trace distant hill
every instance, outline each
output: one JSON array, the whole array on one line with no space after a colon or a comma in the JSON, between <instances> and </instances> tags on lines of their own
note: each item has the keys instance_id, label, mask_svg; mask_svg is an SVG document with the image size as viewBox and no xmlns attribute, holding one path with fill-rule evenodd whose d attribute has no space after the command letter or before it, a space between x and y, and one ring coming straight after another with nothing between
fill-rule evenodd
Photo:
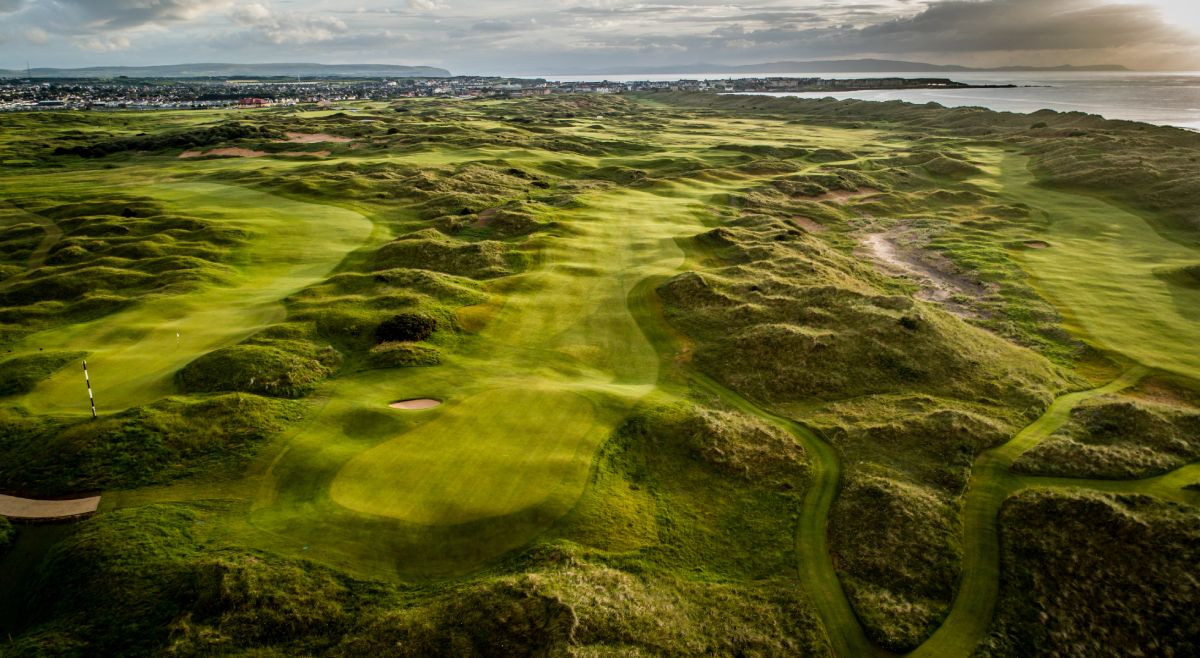
<instances>
[{"instance_id":1,"label":"distant hill","mask_svg":"<svg viewBox=\"0 0 1200 658\"><path fill-rule=\"evenodd\" d=\"M225 78L296 77L448 77L452 74L445 69L435 67L376 64L331 65L303 63L232 64L226 63L197 63L191 64L148 66L113 66L66 69L54 68L33 68L31 72L35 78L111 78L121 76L133 78L201 78L208 77ZM25 77L28 73L24 70L0 70L0 77Z\"/></svg>"},{"instance_id":2,"label":"distant hill","mask_svg":"<svg viewBox=\"0 0 1200 658\"><path fill-rule=\"evenodd\" d=\"M852 59L848 60L788 61L743 65L724 65L705 63L686 65L646 67L615 67L602 70L561 72L559 74L582 74L591 75L622 74L704 74L708 73L731 74L794 73L855 73L878 72L935 72L990 71L1126 71L1125 66L1111 65L1036 67L1021 66L1017 67L976 68L954 65L941 65L918 62L872 59Z\"/></svg>"}]
</instances>

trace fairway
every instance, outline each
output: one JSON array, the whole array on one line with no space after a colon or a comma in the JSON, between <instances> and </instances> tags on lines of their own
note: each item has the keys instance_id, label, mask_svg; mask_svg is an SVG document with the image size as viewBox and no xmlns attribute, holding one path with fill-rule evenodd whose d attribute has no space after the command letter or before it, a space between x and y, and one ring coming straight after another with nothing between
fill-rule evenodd
<instances>
[{"instance_id":1,"label":"fairway","mask_svg":"<svg viewBox=\"0 0 1200 658\"><path fill-rule=\"evenodd\" d=\"M21 347L28 350L53 349L86 351L99 409L108 413L150 402L174 392L174 372L201 354L238 341L285 315L282 298L325 277L349 252L364 243L371 231L371 223L359 214L332 206L299 202L243 188L212 184L166 184L123 189L127 193L146 195L176 209L250 232L250 244L234 254L232 263L238 272L227 285L214 285L186 294L154 298L96 321L59 328L26 337ZM23 399L26 406L39 413L87 413L89 403L77 368L69 368L41 384Z\"/></svg>"},{"instance_id":2,"label":"fairway","mask_svg":"<svg viewBox=\"0 0 1200 658\"><path fill-rule=\"evenodd\" d=\"M518 511L538 504L561 486L578 482L586 472L589 461L580 458L603 438L605 428L598 426L590 402L574 393L523 389L501 389L484 392L467 399L433 422L365 452L346 464L333 482L331 494L335 502L357 511L423 524L455 524Z\"/></svg>"},{"instance_id":3,"label":"fairway","mask_svg":"<svg viewBox=\"0 0 1200 658\"><path fill-rule=\"evenodd\" d=\"M1090 196L1066 193L1034 185L1024 156L1009 155L1003 160L999 179L1004 196L1023 202L1045 215L1048 230L1043 234L1049 248L1024 250L1022 259L1040 289L1061 309L1072 327L1098 348L1122 354L1145 365L1196 378L1200 377L1200 341L1196 337L1200 318L1200 287L1186 287L1157 276L1155 272L1193 265L1200 262L1200 251L1167 239L1154 230L1142 217Z\"/></svg>"}]
</instances>

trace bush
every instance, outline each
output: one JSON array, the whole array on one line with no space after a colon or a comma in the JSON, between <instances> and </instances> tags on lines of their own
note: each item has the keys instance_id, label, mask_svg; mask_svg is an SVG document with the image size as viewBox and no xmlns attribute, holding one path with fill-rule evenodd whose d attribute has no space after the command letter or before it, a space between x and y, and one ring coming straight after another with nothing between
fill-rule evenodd
<instances>
[{"instance_id":1,"label":"bush","mask_svg":"<svg viewBox=\"0 0 1200 658\"><path fill-rule=\"evenodd\" d=\"M383 368L425 366L439 365L441 359L440 352L435 348L410 343L396 342L385 342L370 350L368 357L368 362L371 366Z\"/></svg>"},{"instance_id":2,"label":"bush","mask_svg":"<svg viewBox=\"0 0 1200 658\"><path fill-rule=\"evenodd\" d=\"M425 340L437 329L437 321L430 316L414 313L403 313L395 315L382 323L375 329L375 336L377 343L396 342L413 342Z\"/></svg>"},{"instance_id":3,"label":"bush","mask_svg":"<svg viewBox=\"0 0 1200 658\"><path fill-rule=\"evenodd\" d=\"M168 398L147 406L132 409L94 421L89 419L51 420L10 409L0 409L0 489L17 490L40 495L57 495L159 484L199 473L234 472L245 465L274 434L302 416L304 403L239 394L197 398Z\"/></svg>"},{"instance_id":4,"label":"bush","mask_svg":"<svg viewBox=\"0 0 1200 658\"><path fill-rule=\"evenodd\" d=\"M331 373L330 369L315 359L290 353L276 348L256 345L240 345L214 351L200 357L183 368L176 377L184 392L247 392L277 397L298 398L312 391L320 381Z\"/></svg>"},{"instance_id":5,"label":"bush","mask_svg":"<svg viewBox=\"0 0 1200 658\"><path fill-rule=\"evenodd\" d=\"M3 556L15 539L16 530L5 516L0 516L0 556Z\"/></svg>"},{"instance_id":6,"label":"bush","mask_svg":"<svg viewBox=\"0 0 1200 658\"><path fill-rule=\"evenodd\" d=\"M0 395L11 395L29 392L40 382L70 363L83 358L84 352L53 351L13 357L0 362Z\"/></svg>"}]
</instances>

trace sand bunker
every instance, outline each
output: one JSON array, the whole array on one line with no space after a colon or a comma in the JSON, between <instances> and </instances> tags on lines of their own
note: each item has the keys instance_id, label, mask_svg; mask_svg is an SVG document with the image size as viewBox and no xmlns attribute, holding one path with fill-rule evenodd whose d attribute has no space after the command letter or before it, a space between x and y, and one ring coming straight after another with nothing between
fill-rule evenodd
<instances>
[{"instance_id":1,"label":"sand bunker","mask_svg":"<svg viewBox=\"0 0 1200 658\"><path fill-rule=\"evenodd\" d=\"M0 495L0 515L16 520L44 520L71 519L86 516L97 511L101 496L70 500L37 500L5 495Z\"/></svg>"},{"instance_id":2,"label":"sand bunker","mask_svg":"<svg viewBox=\"0 0 1200 658\"><path fill-rule=\"evenodd\" d=\"M287 138L286 142L303 144L327 142L334 143L347 143L353 140L350 138L318 133L314 134L291 132L286 133Z\"/></svg>"},{"instance_id":3,"label":"sand bunker","mask_svg":"<svg viewBox=\"0 0 1200 658\"><path fill-rule=\"evenodd\" d=\"M422 410L436 407L443 403L439 400L428 398L420 398L416 399L410 399L397 401L390 404L389 407L397 409L410 410Z\"/></svg>"},{"instance_id":4,"label":"sand bunker","mask_svg":"<svg viewBox=\"0 0 1200 658\"><path fill-rule=\"evenodd\" d=\"M1035 249L1044 249L1050 246L1047 242L1035 240L1036 241L1028 241L1024 242L1024 246L1028 248Z\"/></svg>"}]
</instances>

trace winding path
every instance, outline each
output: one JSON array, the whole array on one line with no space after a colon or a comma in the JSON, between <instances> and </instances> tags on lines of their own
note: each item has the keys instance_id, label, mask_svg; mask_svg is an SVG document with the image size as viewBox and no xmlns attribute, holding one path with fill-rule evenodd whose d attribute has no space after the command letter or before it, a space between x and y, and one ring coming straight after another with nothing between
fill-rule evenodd
<instances>
[{"instance_id":1,"label":"winding path","mask_svg":"<svg viewBox=\"0 0 1200 658\"><path fill-rule=\"evenodd\" d=\"M1013 462L1064 425L1077 405L1090 398L1116 392L1134 385L1151 371L1143 366L1134 366L1103 387L1061 395L1040 416L1005 443L980 454L975 461L962 512L964 528L964 556L960 586L949 615L933 635L909 655L934 658L969 656L985 637L991 623L999 589L1000 558L998 516L1004 501L1020 490L1033 487L1058 488L1082 488L1125 493L1147 493L1181 502L1196 502L1200 494L1184 491L1182 487L1200 478L1200 462L1155 477L1127 481L1063 478L1019 475L1009 470ZM795 535L799 577L826 630L834 655L849 657L890 655L867 637L841 585L828 548L827 532L830 510L841 483L841 461L834 448L802 424L765 409L690 367L685 375L692 384L741 411L788 431L803 445L811 459L811 481L800 509ZM647 281L634 292L646 299L640 301L631 295L630 304L648 337L666 354L686 353L685 338L677 335L661 315L654 291L661 278Z\"/></svg>"}]
</instances>

